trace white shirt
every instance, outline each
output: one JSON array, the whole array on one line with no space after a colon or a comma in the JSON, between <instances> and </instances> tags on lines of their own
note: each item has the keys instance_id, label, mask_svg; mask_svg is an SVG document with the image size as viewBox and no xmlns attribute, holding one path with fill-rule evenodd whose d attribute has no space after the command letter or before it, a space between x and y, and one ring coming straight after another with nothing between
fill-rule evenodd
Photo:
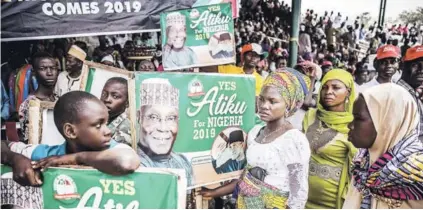
<instances>
[{"instance_id":1,"label":"white shirt","mask_svg":"<svg viewBox=\"0 0 423 210\"><path fill-rule=\"evenodd\" d=\"M55 88L55 94L59 96L59 97L63 95L68 92L73 91L80 90L81 78L82 73L79 77L75 78L70 77L68 72L64 71L65 72L61 72L58 76L57 82Z\"/></svg>"},{"instance_id":2,"label":"white shirt","mask_svg":"<svg viewBox=\"0 0 423 210\"><path fill-rule=\"evenodd\" d=\"M356 85L358 93L362 93L363 92L371 87L381 84L376 80L377 78L377 76L375 76L372 80L367 83L364 84L360 86L361 85ZM396 83L401 79L402 73L401 71L398 71L392 76L391 81L392 83Z\"/></svg>"},{"instance_id":3,"label":"white shirt","mask_svg":"<svg viewBox=\"0 0 423 210\"><path fill-rule=\"evenodd\" d=\"M290 208L297 209L304 209L308 196L308 180L309 162L311 154L309 143L305 135L297 129L293 129L288 131L270 143L262 144L255 141L257 135L263 126L261 125L256 125L250 132L248 136L248 147L246 153L248 164L253 167L257 166L265 170L269 174L265 177L264 182L273 186L285 192L289 192L288 205Z\"/></svg>"}]
</instances>

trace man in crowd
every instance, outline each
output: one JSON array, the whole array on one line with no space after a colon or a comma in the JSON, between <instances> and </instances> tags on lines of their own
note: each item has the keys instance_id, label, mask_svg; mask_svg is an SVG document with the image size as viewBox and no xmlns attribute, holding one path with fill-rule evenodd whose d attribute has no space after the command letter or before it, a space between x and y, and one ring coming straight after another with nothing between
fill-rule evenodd
<instances>
[{"instance_id":1,"label":"man in crowd","mask_svg":"<svg viewBox=\"0 0 423 210\"><path fill-rule=\"evenodd\" d=\"M83 50L75 45L72 45L70 49L66 58L66 71L59 74L55 90L55 93L59 96L61 96L68 92L78 90L80 89L82 70L83 64L85 59L87 55Z\"/></svg>"},{"instance_id":2,"label":"man in crowd","mask_svg":"<svg viewBox=\"0 0 423 210\"><path fill-rule=\"evenodd\" d=\"M29 137L28 129L29 117L29 108L31 100L41 101L54 102L57 100L57 96L54 92L54 88L57 82L58 74L57 64L54 58L49 54L45 52L39 52L34 55L32 59L32 64L35 76L38 82L38 86L37 90L26 99L21 105L19 109L19 119L23 136L23 142L28 143Z\"/></svg>"},{"instance_id":3,"label":"man in crowd","mask_svg":"<svg viewBox=\"0 0 423 210\"><path fill-rule=\"evenodd\" d=\"M192 166L189 160L181 154L178 154L172 151L175 141L176 141L179 127L179 90L172 86L167 79L157 78L152 78L143 80L141 90L141 107L138 113L138 121L140 138L138 144L138 154L141 160L141 165L145 167L172 168L185 169L188 182L188 186L192 186L193 182L193 173Z\"/></svg>"},{"instance_id":4,"label":"man in crowd","mask_svg":"<svg viewBox=\"0 0 423 210\"><path fill-rule=\"evenodd\" d=\"M401 79L396 83L401 86L402 86L409 91L411 95L415 98L416 102L419 106L420 120L420 132L419 139L423 141L423 102L422 104L423 98L423 45L419 45L421 46L416 46L411 48L407 50L405 57L403 58L404 64L404 70Z\"/></svg>"},{"instance_id":5,"label":"man in crowd","mask_svg":"<svg viewBox=\"0 0 423 210\"><path fill-rule=\"evenodd\" d=\"M126 111L129 104L128 99L128 83L126 79L121 77L113 77L108 80L105 85L102 91L101 97L101 101L105 104L108 110L109 114L108 126L112 133L112 139L119 143L123 143L132 146L132 142L130 126L130 122L127 116Z\"/></svg>"},{"instance_id":6,"label":"man in crowd","mask_svg":"<svg viewBox=\"0 0 423 210\"><path fill-rule=\"evenodd\" d=\"M256 89L255 93L257 97L260 94L261 88L263 84L263 77L258 73L256 69L258 64L260 61L263 54L262 47L255 43L251 43L253 44L248 44L243 46L242 48L241 55L243 66L242 68L237 67L233 65L219 66L218 68L218 72L220 73L233 74L248 74L253 75L256 79Z\"/></svg>"},{"instance_id":7,"label":"man in crowd","mask_svg":"<svg viewBox=\"0 0 423 210\"><path fill-rule=\"evenodd\" d=\"M399 61L400 55L399 48L395 46L391 45L384 45L378 49L376 58L374 62L374 66L378 74L378 75L369 82L361 86L357 91L362 92L369 88L380 84L392 82L392 78L399 70Z\"/></svg>"},{"instance_id":8,"label":"man in crowd","mask_svg":"<svg viewBox=\"0 0 423 210\"><path fill-rule=\"evenodd\" d=\"M138 71L151 72L157 71L156 70L156 68L153 62L149 60L143 60L139 63L138 67Z\"/></svg>"}]
</instances>

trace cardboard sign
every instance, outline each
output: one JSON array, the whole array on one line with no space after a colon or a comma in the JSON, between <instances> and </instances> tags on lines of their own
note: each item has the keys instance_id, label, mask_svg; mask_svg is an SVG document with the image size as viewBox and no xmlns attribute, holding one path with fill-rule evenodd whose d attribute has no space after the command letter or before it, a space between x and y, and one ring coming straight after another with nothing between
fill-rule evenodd
<instances>
[{"instance_id":1,"label":"cardboard sign","mask_svg":"<svg viewBox=\"0 0 423 210\"><path fill-rule=\"evenodd\" d=\"M55 124L53 111L55 103L51 102L43 102L36 100L31 100L29 104L28 119L29 144L37 144L58 145L64 143L65 140L58 130Z\"/></svg>"}]
</instances>

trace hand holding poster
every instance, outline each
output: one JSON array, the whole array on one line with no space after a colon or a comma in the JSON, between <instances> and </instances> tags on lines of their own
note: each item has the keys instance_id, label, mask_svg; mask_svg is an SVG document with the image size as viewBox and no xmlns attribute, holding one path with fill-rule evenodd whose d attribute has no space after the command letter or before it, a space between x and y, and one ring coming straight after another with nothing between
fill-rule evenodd
<instances>
[{"instance_id":1,"label":"hand holding poster","mask_svg":"<svg viewBox=\"0 0 423 210\"><path fill-rule=\"evenodd\" d=\"M130 111L137 114L132 119L137 119L135 126L138 144L138 153L141 158L141 165L145 167L174 168L185 169L189 188L216 183L238 177L246 162L244 151L246 147L245 141L247 133L254 125L255 97L255 81L253 76L249 75L189 74L163 73L135 73L135 82L130 89L135 89L134 103L136 110Z\"/></svg>"},{"instance_id":2,"label":"hand holding poster","mask_svg":"<svg viewBox=\"0 0 423 210\"><path fill-rule=\"evenodd\" d=\"M161 13L161 28L163 39L162 43L163 57L163 65L165 70L174 70L205 66L225 64L235 62L235 48L234 27L230 3L204 6L183 10Z\"/></svg>"}]
</instances>

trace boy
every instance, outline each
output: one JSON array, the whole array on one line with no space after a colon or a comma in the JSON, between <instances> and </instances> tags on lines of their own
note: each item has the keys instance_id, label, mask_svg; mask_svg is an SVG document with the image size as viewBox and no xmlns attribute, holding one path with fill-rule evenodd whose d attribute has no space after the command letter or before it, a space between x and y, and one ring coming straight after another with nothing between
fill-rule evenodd
<instances>
[{"instance_id":1,"label":"boy","mask_svg":"<svg viewBox=\"0 0 423 210\"><path fill-rule=\"evenodd\" d=\"M23 138L23 143L28 143L29 137L28 131L29 115L28 111L29 109L29 102L32 100L53 102L57 100L57 97L54 93L54 88L56 84L58 76L58 72L57 65L54 58L49 54L44 52L40 52L35 54L32 58L32 62L33 72L38 83L38 87L35 92L28 96L28 98L20 105L19 112L19 119L22 130Z\"/></svg>"},{"instance_id":2,"label":"boy","mask_svg":"<svg viewBox=\"0 0 423 210\"><path fill-rule=\"evenodd\" d=\"M128 106L128 89L127 80L123 78L119 77L113 77L108 80L105 85L102 91L101 100L107 108L109 113L108 126L112 133L112 139L120 143L123 143L132 146L132 142L130 126L130 122L128 119L125 111Z\"/></svg>"},{"instance_id":3,"label":"boy","mask_svg":"<svg viewBox=\"0 0 423 210\"><path fill-rule=\"evenodd\" d=\"M48 167L62 165L84 165L91 166L105 173L113 175L123 175L131 173L139 167L140 162L138 156L131 148L126 145L118 143L111 139L111 131L107 126L107 122L109 118L106 106L96 97L86 92L80 91L73 91L62 96L57 102L54 109L54 120L59 132L63 135L66 140L64 144L52 146L40 144L41 145L29 145L19 142L14 142L9 144L10 150L23 155L33 161L33 169L44 169ZM20 164L15 162L16 166Z\"/></svg>"}]
</instances>

